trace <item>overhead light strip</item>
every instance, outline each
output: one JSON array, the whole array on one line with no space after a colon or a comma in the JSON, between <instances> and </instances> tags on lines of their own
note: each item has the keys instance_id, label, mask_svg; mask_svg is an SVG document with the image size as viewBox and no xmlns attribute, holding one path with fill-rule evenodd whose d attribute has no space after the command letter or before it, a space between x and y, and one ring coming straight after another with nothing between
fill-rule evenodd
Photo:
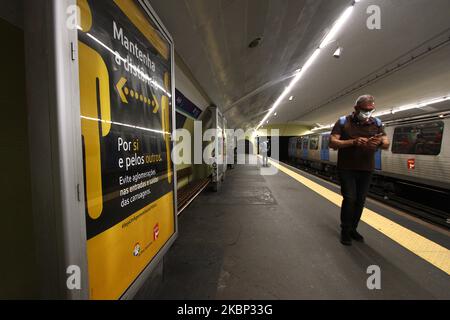
<instances>
[{"instance_id":1,"label":"overhead light strip","mask_svg":"<svg viewBox=\"0 0 450 320\"><path fill-rule=\"evenodd\" d=\"M443 97L435 98L423 102L405 105L403 106L393 108L389 110L383 111L378 112L374 113L374 117L380 117L386 115L394 114L399 112L422 108L425 107L442 102L450 100L450 94L447 95ZM330 124L325 126L320 126L312 129L311 131L315 131L333 128L334 124Z\"/></svg>"},{"instance_id":2,"label":"overhead light strip","mask_svg":"<svg viewBox=\"0 0 450 320\"><path fill-rule=\"evenodd\" d=\"M334 38L349 18L354 9L354 5L353 5L349 7L348 7L341 16L336 22L332 29L325 38L320 45L319 48L322 49L324 48L335 39Z\"/></svg>"},{"instance_id":3,"label":"overhead light strip","mask_svg":"<svg viewBox=\"0 0 450 320\"><path fill-rule=\"evenodd\" d=\"M335 23L330 31L321 43L320 45L309 58L301 69L299 69L296 75L293 79L289 85L275 102L267 114L264 118L260 123L256 129L257 130L268 120L271 115L293 88L311 66L318 57L322 49L335 39L333 39L341 29L345 23L349 18L354 10L354 7L357 1L355 1L351 6L347 8L337 21Z\"/></svg>"}]
</instances>

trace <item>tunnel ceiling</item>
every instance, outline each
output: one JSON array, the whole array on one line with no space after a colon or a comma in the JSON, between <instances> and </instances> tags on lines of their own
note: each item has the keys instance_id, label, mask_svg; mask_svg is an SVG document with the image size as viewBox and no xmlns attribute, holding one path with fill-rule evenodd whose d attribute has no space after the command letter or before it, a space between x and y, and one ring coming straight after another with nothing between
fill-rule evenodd
<instances>
[{"instance_id":1,"label":"tunnel ceiling","mask_svg":"<svg viewBox=\"0 0 450 320\"><path fill-rule=\"evenodd\" d=\"M177 51L211 99L223 111L232 127L256 126L289 83L290 78L314 51L334 22L352 1L345 0L150 0L151 4L174 38ZM418 100L450 93L450 51L448 43L450 26L450 0L386 0L368 1L362 0L356 7L354 13L336 38L336 42L323 49L319 57L292 91L295 98L292 102L286 101L277 110L277 116L271 119L272 123L328 124L337 117L350 111L356 97L365 92L376 95L379 110L413 102ZM368 6L374 4L381 8L381 30L369 30L365 24L369 16L366 12ZM340 59L333 58L333 53L339 45L345 48ZM257 38L261 38L258 46L250 49L249 44ZM438 47L427 53L428 47ZM409 62L411 56L420 57Z\"/></svg>"}]
</instances>

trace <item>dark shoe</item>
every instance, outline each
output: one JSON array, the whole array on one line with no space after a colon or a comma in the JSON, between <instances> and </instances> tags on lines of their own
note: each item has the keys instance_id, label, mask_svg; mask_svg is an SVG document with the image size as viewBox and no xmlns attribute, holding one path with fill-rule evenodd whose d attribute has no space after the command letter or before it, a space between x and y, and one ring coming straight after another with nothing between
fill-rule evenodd
<instances>
[{"instance_id":1,"label":"dark shoe","mask_svg":"<svg viewBox=\"0 0 450 320\"><path fill-rule=\"evenodd\" d=\"M355 240L356 241L360 242L364 242L364 237L355 230L352 230L350 234L351 238Z\"/></svg>"},{"instance_id":2,"label":"dark shoe","mask_svg":"<svg viewBox=\"0 0 450 320\"><path fill-rule=\"evenodd\" d=\"M342 232L341 235L341 242L343 245L350 246L352 243L351 237L349 233L347 232Z\"/></svg>"}]
</instances>

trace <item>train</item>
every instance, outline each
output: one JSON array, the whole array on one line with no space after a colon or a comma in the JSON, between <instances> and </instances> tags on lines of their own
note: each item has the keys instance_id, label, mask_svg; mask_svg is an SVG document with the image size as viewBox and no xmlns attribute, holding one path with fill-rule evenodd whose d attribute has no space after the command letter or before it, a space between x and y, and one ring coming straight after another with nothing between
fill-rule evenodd
<instances>
[{"instance_id":1,"label":"train","mask_svg":"<svg viewBox=\"0 0 450 320\"><path fill-rule=\"evenodd\" d=\"M384 198L397 200L410 207L415 208L416 213L434 222L450 227L450 117L442 115L423 118L394 120L383 124L388 138L391 144L389 150L378 150L375 154L375 170L371 188L371 192ZM338 181L337 166L338 151L329 147L331 131L323 131L290 138L288 149L289 163L319 175Z\"/></svg>"}]
</instances>

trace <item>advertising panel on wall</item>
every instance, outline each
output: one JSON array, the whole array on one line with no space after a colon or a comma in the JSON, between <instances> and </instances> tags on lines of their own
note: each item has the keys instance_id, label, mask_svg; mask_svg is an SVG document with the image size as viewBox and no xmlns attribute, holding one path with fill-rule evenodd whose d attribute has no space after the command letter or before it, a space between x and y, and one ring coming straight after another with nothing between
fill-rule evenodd
<instances>
[{"instance_id":1,"label":"advertising panel on wall","mask_svg":"<svg viewBox=\"0 0 450 320\"><path fill-rule=\"evenodd\" d=\"M174 111L173 92L173 44L145 3L135 0L115 0L109 1L77 0L82 15L78 28L81 124L85 182L87 253L89 280L89 295L91 299L117 299L122 297L127 290L176 235L176 179L171 158Z\"/></svg>"}]
</instances>

